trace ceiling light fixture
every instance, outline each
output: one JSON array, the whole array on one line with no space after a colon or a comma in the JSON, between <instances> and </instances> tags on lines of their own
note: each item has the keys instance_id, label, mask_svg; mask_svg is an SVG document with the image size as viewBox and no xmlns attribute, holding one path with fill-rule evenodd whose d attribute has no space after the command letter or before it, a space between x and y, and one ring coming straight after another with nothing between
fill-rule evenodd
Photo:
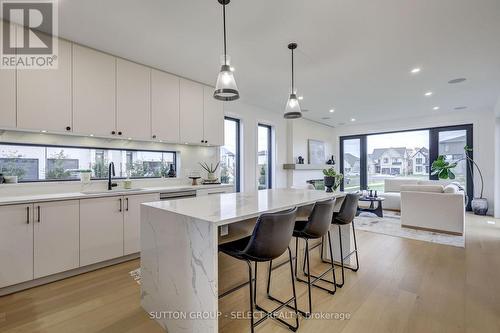
<instances>
[{"instance_id":1,"label":"ceiling light fixture","mask_svg":"<svg viewBox=\"0 0 500 333\"><path fill-rule=\"evenodd\" d=\"M330 113L334 113L336 111L334 109L330 109L329 111Z\"/></svg>"},{"instance_id":2,"label":"ceiling light fixture","mask_svg":"<svg viewBox=\"0 0 500 333\"><path fill-rule=\"evenodd\" d=\"M357 120L355 118L351 118L351 122L355 122Z\"/></svg>"},{"instance_id":3,"label":"ceiling light fixture","mask_svg":"<svg viewBox=\"0 0 500 333\"><path fill-rule=\"evenodd\" d=\"M434 109L432 110L438 110L441 108L437 106L436 106L432 108Z\"/></svg>"},{"instance_id":4,"label":"ceiling light fixture","mask_svg":"<svg viewBox=\"0 0 500 333\"><path fill-rule=\"evenodd\" d=\"M294 51L297 47L297 43L290 43L287 48L291 50L291 92L289 96L288 100L286 104L284 116L285 119L296 119L302 117L301 109L295 92L294 81Z\"/></svg>"},{"instance_id":5,"label":"ceiling light fixture","mask_svg":"<svg viewBox=\"0 0 500 333\"><path fill-rule=\"evenodd\" d=\"M223 9L223 33L224 39L223 43L224 47L223 62L217 79L216 86L213 97L218 100L225 101L233 101L239 99L239 93L234 76L233 72L235 68L231 68L228 62L227 55L226 30L226 13L225 9L226 5L230 3L230 0L217 0L222 5Z\"/></svg>"},{"instance_id":6,"label":"ceiling light fixture","mask_svg":"<svg viewBox=\"0 0 500 333\"><path fill-rule=\"evenodd\" d=\"M416 74L420 72L421 70L421 68L413 68L411 71L412 74Z\"/></svg>"},{"instance_id":7,"label":"ceiling light fixture","mask_svg":"<svg viewBox=\"0 0 500 333\"><path fill-rule=\"evenodd\" d=\"M433 92L429 91L424 94L424 95L428 97L433 95Z\"/></svg>"}]
</instances>

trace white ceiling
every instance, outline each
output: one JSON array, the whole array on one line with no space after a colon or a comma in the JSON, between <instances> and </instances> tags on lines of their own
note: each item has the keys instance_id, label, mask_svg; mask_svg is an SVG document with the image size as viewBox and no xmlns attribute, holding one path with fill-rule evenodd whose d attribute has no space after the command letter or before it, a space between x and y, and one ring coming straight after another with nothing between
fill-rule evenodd
<instances>
[{"instance_id":1,"label":"white ceiling","mask_svg":"<svg viewBox=\"0 0 500 333\"><path fill-rule=\"evenodd\" d=\"M467 105L469 112L493 110L500 94L500 0L316 0L232 0L227 9L228 21L228 50L243 101L281 113L289 91L290 69L290 54L286 46L291 40L299 44L296 60L296 84L299 95L303 95L302 108L311 110L304 117L335 126L355 118L360 122L429 115L438 112L454 112L454 107ZM59 33L62 37L208 84L215 84L222 47L221 7L216 0L59 0ZM446 81L461 77L468 78L463 84L450 85ZM416 66L423 68L419 75L410 75L409 70ZM435 93L431 98L422 96L428 89ZM440 111L433 111L432 106L440 106ZM329 108L335 108L335 114L328 113Z\"/></svg>"}]
</instances>

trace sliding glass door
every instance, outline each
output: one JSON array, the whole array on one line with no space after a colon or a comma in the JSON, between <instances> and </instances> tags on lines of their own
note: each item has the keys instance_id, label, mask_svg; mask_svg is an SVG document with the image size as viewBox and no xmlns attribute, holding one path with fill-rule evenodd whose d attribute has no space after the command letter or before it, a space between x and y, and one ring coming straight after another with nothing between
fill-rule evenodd
<instances>
[{"instance_id":1,"label":"sliding glass door","mask_svg":"<svg viewBox=\"0 0 500 333\"><path fill-rule=\"evenodd\" d=\"M383 191L385 179L405 177L415 179L437 179L437 176L431 176L431 165L440 155L444 155L448 162L459 162L455 170L456 179L467 191L470 198L473 194L472 171L465 160L464 146L472 147L472 124L455 126L370 134L340 137L340 169L344 176L343 191L355 191L369 189Z\"/></svg>"},{"instance_id":2,"label":"sliding glass door","mask_svg":"<svg viewBox=\"0 0 500 333\"><path fill-rule=\"evenodd\" d=\"M341 152L340 168L344 176L344 181L341 186L341 190L349 192L361 190L365 179L365 155L364 153L366 145L366 138L361 136L354 136L350 137L341 138Z\"/></svg>"}]
</instances>

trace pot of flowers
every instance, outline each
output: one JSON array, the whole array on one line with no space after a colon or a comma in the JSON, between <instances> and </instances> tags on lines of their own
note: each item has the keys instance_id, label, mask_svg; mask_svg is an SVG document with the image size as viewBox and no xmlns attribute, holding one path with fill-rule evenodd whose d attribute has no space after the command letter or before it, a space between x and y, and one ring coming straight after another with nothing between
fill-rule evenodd
<instances>
[{"instance_id":1,"label":"pot of flowers","mask_svg":"<svg viewBox=\"0 0 500 333\"><path fill-rule=\"evenodd\" d=\"M446 161L445 156L441 155L432 163L431 170L431 175L437 175L439 179L448 179L452 180L455 179L455 174L453 170L458 164L461 160L466 160L468 169L470 174L472 174L474 166L477 170L479 175L481 187L480 188L480 196L472 198L471 205L472 211L477 215L486 215L488 210L488 202L486 198L483 198L484 185L484 181L483 176L481 170L475 161L471 157L470 155L473 150L467 144L464 148L465 155L466 156L456 161L450 162ZM474 182L473 185L473 194L474 192ZM466 204L468 200L466 195Z\"/></svg>"},{"instance_id":2,"label":"pot of flowers","mask_svg":"<svg viewBox=\"0 0 500 333\"><path fill-rule=\"evenodd\" d=\"M340 173L337 173L333 167L331 167L327 169L323 169L324 179L324 183L326 190L326 192L332 192L337 190L341 184L342 181L344 176Z\"/></svg>"}]
</instances>

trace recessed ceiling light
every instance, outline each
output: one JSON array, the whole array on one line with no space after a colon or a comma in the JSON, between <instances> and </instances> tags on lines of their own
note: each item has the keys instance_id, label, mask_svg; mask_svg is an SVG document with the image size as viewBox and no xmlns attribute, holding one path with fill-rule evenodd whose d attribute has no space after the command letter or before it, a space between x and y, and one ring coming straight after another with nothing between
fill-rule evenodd
<instances>
[{"instance_id":1,"label":"recessed ceiling light","mask_svg":"<svg viewBox=\"0 0 500 333\"><path fill-rule=\"evenodd\" d=\"M132 140L133 139L129 137L128 140Z\"/></svg>"},{"instance_id":2,"label":"recessed ceiling light","mask_svg":"<svg viewBox=\"0 0 500 333\"><path fill-rule=\"evenodd\" d=\"M455 78L457 79L453 79L447 82L450 84L455 84L460 83L466 81L466 78Z\"/></svg>"},{"instance_id":3,"label":"recessed ceiling light","mask_svg":"<svg viewBox=\"0 0 500 333\"><path fill-rule=\"evenodd\" d=\"M186 142L185 145L186 145L190 144Z\"/></svg>"},{"instance_id":4,"label":"recessed ceiling light","mask_svg":"<svg viewBox=\"0 0 500 333\"><path fill-rule=\"evenodd\" d=\"M41 130L41 133L46 133L48 131L46 130Z\"/></svg>"},{"instance_id":5,"label":"recessed ceiling light","mask_svg":"<svg viewBox=\"0 0 500 333\"><path fill-rule=\"evenodd\" d=\"M467 106L458 106L453 108L455 109L453 110L462 110L467 109Z\"/></svg>"},{"instance_id":6,"label":"recessed ceiling light","mask_svg":"<svg viewBox=\"0 0 500 333\"><path fill-rule=\"evenodd\" d=\"M433 95L433 92L429 91L424 94L424 95L428 97Z\"/></svg>"},{"instance_id":7,"label":"recessed ceiling light","mask_svg":"<svg viewBox=\"0 0 500 333\"><path fill-rule=\"evenodd\" d=\"M158 141L161 143L164 141L160 140Z\"/></svg>"},{"instance_id":8,"label":"recessed ceiling light","mask_svg":"<svg viewBox=\"0 0 500 333\"><path fill-rule=\"evenodd\" d=\"M334 113L336 111L334 109L330 109L329 111L330 113Z\"/></svg>"},{"instance_id":9,"label":"recessed ceiling light","mask_svg":"<svg viewBox=\"0 0 500 333\"><path fill-rule=\"evenodd\" d=\"M441 108L439 106L435 106L434 108L433 106L433 110L438 110Z\"/></svg>"},{"instance_id":10,"label":"recessed ceiling light","mask_svg":"<svg viewBox=\"0 0 500 333\"><path fill-rule=\"evenodd\" d=\"M298 98L299 100L303 100L305 98L303 96L299 96Z\"/></svg>"},{"instance_id":11,"label":"recessed ceiling light","mask_svg":"<svg viewBox=\"0 0 500 333\"><path fill-rule=\"evenodd\" d=\"M497 223L494 221L488 220L490 221L487 221L488 224L494 225Z\"/></svg>"},{"instance_id":12,"label":"recessed ceiling light","mask_svg":"<svg viewBox=\"0 0 500 333\"><path fill-rule=\"evenodd\" d=\"M88 135L91 137L92 137L95 135L93 134Z\"/></svg>"},{"instance_id":13,"label":"recessed ceiling light","mask_svg":"<svg viewBox=\"0 0 500 333\"><path fill-rule=\"evenodd\" d=\"M351 118L351 122L355 122L357 120L355 118Z\"/></svg>"},{"instance_id":14,"label":"recessed ceiling light","mask_svg":"<svg viewBox=\"0 0 500 333\"><path fill-rule=\"evenodd\" d=\"M416 67L418 68L413 68L411 71L412 74L416 74L420 72L421 70L421 68Z\"/></svg>"}]
</instances>

